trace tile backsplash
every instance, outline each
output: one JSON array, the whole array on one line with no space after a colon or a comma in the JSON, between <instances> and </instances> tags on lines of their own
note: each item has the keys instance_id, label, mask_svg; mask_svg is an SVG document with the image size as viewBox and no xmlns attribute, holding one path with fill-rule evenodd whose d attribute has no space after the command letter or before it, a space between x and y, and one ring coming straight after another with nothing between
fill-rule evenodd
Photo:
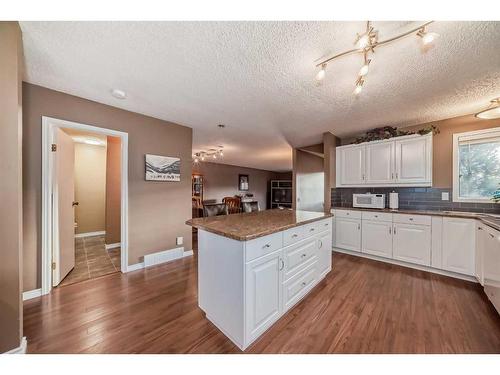
<instances>
[{"instance_id":1,"label":"tile backsplash","mask_svg":"<svg viewBox=\"0 0 500 375\"><path fill-rule=\"evenodd\" d=\"M389 193L394 191L399 193L399 208L413 210L441 210L464 211L486 213L500 214L500 204L490 203L460 203L452 201L452 189L446 188L373 188L333 188L331 192L331 199L332 207L352 207L352 195L369 192L373 194L386 194L386 207L388 207ZM442 192L449 192L449 200L445 201L441 200Z\"/></svg>"}]
</instances>

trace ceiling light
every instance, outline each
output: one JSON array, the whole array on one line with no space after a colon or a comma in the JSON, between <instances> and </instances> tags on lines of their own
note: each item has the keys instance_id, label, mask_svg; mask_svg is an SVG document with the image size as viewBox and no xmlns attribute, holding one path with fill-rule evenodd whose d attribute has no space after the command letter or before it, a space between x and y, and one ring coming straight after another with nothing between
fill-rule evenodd
<instances>
[{"instance_id":1,"label":"ceiling light","mask_svg":"<svg viewBox=\"0 0 500 375\"><path fill-rule=\"evenodd\" d=\"M122 100L126 98L126 94L123 90L117 89L113 89L111 92L112 96L113 96L118 99L120 99Z\"/></svg>"},{"instance_id":2,"label":"ceiling light","mask_svg":"<svg viewBox=\"0 0 500 375\"><path fill-rule=\"evenodd\" d=\"M321 81L325 78L326 72L326 64L323 64L317 74L315 78L317 81Z\"/></svg>"},{"instance_id":3,"label":"ceiling light","mask_svg":"<svg viewBox=\"0 0 500 375\"><path fill-rule=\"evenodd\" d=\"M367 21L364 33L358 34L354 43L356 47L356 49L347 50L322 60L316 64L316 68L321 68L316 75L316 80L321 81L325 78L325 67L332 61L353 54L363 54L365 59L364 64L360 69L358 73L358 79L356 86L354 93L357 95L362 91L363 81L359 79L364 78L368 73L371 60L366 58L368 52L374 53L376 48L391 44L396 41L411 35L418 35L421 39L423 46L427 48L432 47L432 43L439 37L439 34L426 31L426 27L434 21L429 21L420 25L417 27L400 34L394 36L383 40L378 40L378 31L371 26L370 21Z\"/></svg>"},{"instance_id":4,"label":"ceiling light","mask_svg":"<svg viewBox=\"0 0 500 375\"><path fill-rule=\"evenodd\" d=\"M426 33L425 28L420 29L417 34L420 38L421 36L422 44L425 46L433 43L439 36L439 34L432 32L427 32Z\"/></svg>"},{"instance_id":5,"label":"ceiling light","mask_svg":"<svg viewBox=\"0 0 500 375\"><path fill-rule=\"evenodd\" d=\"M201 156L201 161L204 161L205 159L205 157L203 153Z\"/></svg>"},{"instance_id":6,"label":"ceiling light","mask_svg":"<svg viewBox=\"0 0 500 375\"><path fill-rule=\"evenodd\" d=\"M195 157L194 159L194 163L198 163L199 161L198 157Z\"/></svg>"},{"instance_id":7,"label":"ceiling light","mask_svg":"<svg viewBox=\"0 0 500 375\"><path fill-rule=\"evenodd\" d=\"M475 114L475 117L482 119L496 119L500 118L500 98L496 98L490 101L490 106L486 109Z\"/></svg>"}]
</instances>

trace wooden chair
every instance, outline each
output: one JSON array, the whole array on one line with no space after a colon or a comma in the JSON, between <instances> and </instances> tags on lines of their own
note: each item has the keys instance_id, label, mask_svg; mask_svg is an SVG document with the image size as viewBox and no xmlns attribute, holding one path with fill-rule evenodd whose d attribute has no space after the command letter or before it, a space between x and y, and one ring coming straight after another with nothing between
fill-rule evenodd
<instances>
[{"instance_id":1,"label":"wooden chair","mask_svg":"<svg viewBox=\"0 0 500 375\"><path fill-rule=\"evenodd\" d=\"M222 201L228 208L229 215L230 214L241 213L241 199L238 197L224 197Z\"/></svg>"}]
</instances>

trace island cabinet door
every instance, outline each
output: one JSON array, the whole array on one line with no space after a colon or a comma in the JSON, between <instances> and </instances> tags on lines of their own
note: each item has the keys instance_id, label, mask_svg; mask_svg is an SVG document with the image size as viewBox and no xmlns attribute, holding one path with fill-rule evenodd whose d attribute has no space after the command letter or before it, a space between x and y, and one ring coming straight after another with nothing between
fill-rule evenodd
<instances>
[{"instance_id":1,"label":"island cabinet door","mask_svg":"<svg viewBox=\"0 0 500 375\"><path fill-rule=\"evenodd\" d=\"M275 322L280 317L282 310L282 271L284 264L282 257L282 251L279 250L254 260L246 264L246 308L246 333L245 341L246 346L254 340Z\"/></svg>"},{"instance_id":2,"label":"island cabinet door","mask_svg":"<svg viewBox=\"0 0 500 375\"><path fill-rule=\"evenodd\" d=\"M331 271L332 267L332 231L328 231L320 234L317 240L318 258L318 279L323 278L327 273Z\"/></svg>"}]
</instances>

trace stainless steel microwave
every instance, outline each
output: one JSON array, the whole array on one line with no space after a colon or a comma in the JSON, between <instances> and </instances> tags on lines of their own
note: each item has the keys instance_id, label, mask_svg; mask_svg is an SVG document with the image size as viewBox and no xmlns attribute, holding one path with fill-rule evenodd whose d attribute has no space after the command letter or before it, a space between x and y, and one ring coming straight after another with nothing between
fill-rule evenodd
<instances>
[{"instance_id":1,"label":"stainless steel microwave","mask_svg":"<svg viewBox=\"0 0 500 375\"><path fill-rule=\"evenodd\" d=\"M365 194L353 194L353 207L370 208L385 208L385 194L373 194L367 193Z\"/></svg>"}]
</instances>

